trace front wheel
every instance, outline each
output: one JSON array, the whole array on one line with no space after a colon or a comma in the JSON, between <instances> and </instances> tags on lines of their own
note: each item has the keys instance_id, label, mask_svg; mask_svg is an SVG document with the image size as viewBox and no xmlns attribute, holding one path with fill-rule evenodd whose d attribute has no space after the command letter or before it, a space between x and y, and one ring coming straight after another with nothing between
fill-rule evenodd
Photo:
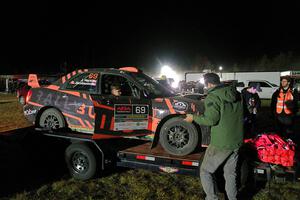
<instances>
[{"instance_id":1,"label":"front wheel","mask_svg":"<svg viewBox=\"0 0 300 200\"><path fill-rule=\"evenodd\" d=\"M199 138L197 129L194 124L186 122L180 117L174 117L165 122L162 127L160 133L160 143L165 150L169 153L173 155L182 156L187 155L194 151L196 149L198 142L198 138Z\"/></svg>"},{"instance_id":2,"label":"front wheel","mask_svg":"<svg viewBox=\"0 0 300 200\"><path fill-rule=\"evenodd\" d=\"M76 144L72 144L66 149L65 154L65 158L67 165L67 166L72 177L76 179L83 180L87 180L95 176L96 172L97 166L96 158L94 153L86 144L78 143L74 143Z\"/></svg>"}]
</instances>

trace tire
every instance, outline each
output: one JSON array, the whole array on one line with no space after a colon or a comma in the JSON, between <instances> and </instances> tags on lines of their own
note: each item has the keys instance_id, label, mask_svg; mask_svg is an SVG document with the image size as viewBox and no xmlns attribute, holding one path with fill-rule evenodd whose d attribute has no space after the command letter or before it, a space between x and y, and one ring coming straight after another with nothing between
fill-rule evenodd
<instances>
[{"instance_id":1,"label":"tire","mask_svg":"<svg viewBox=\"0 0 300 200\"><path fill-rule=\"evenodd\" d=\"M194 124L186 122L180 117L175 117L166 121L161 128L159 140L163 148L169 153L173 155L180 156L188 155L189 154L195 150L198 144L198 138L199 138L197 129Z\"/></svg>"},{"instance_id":2,"label":"tire","mask_svg":"<svg viewBox=\"0 0 300 200\"><path fill-rule=\"evenodd\" d=\"M73 178L81 180L87 180L92 178L95 176L97 168L97 164L95 155L93 151L85 144L79 143L75 143L73 144L72 144L66 149L65 154L65 160L70 173Z\"/></svg>"},{"instance_id":3,"label":"tire","mask_svg":"<svg viewBox=\"0 0 300 200\"><path fill-rule=\"evenodd\" d=\"M19 102L21 105L25 105L25 98L22 96L19 97Z\"/></svg>"},{"instance_id":4,"label":"tire","mask_svg":"<svg viewBox=\"0 0 300 200\"><path fill-rule=\"evenodd\" d=\"M44 110L39 119L39 125L40 127L44 127L48 128L53 129L63 128L66 127L66 123L64 118L62 114L58 110L53 108L48 108L50 109Z\"/></svg>"}]
</instances>

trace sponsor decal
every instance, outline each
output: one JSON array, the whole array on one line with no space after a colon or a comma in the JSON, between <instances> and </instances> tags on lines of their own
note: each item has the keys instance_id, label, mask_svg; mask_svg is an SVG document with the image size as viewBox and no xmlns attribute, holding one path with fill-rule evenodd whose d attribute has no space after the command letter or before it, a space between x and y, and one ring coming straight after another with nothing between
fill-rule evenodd
<instances>
[{"instance_id":1,"label":"sponsor decal","mask_svg":"<svg viewBox=\"0 0 300 200\"><path fill-rule=\"evenodd\" d=\"M24 111L24 115L28 116L29 115L36 114L37 112L37 110L33 110L29 109Z\"/></svg>"},{"instance_id":2,"label":"sponsor decal","mask_svg":"<svg viewBox=\"0 0 300 200\"><path fill-rule=\"evenodd\" d=\"M124 130L140 130L147 129L148 125L149 107L148 105L140 104L115 104L114 123L114 129L115 131Z\"/></svg>"},{"instance_id":3,"label":"sponsor decal","mask_svg":"<svg viewBox=\"0 0 300 200\"><path fill-rule=\"evenodd\" d=\"M169 173L177 173L179 170L180 169L172 167L164 166L159 166L159 169L164 172Z\"/></svg>"},{"instance_id":4,"label":"sponsor decal","mask_svg":"<svg viewBox=\"0 0 300 200\"><path fill-rule=\"evenodd\" d=\"M116 114L131 114L132 112L132 106L122 105L116 105L116 109L114 110L116 110Z\"/></svg>"},{"instance_id":5,"label":"sponsor decal","mask_svg":"<svg viewBox=\"0 0 300 200\"><path fill-rule=\"evenodd\" d=\"M180 111L186 111L188 107L187 103L183 102L175 102L173 106L175 110Z\"/></svg>"}]
</instances>

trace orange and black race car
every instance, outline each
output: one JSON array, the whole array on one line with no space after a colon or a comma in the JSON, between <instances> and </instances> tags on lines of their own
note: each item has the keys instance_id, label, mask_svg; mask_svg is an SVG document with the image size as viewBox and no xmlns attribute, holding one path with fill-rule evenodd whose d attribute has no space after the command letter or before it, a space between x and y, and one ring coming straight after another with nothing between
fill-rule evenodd
<instances>
[{"instance_id":1,"label":"orange and black race car","mask_svg":"<svg viewBox=\"0 0 300 200\"><path fill-rule=\"evenodd\" d=\"M69 128L75 131L92 135L93 140L121 137L131 137L159 141L166 151L175 155L186 155L192 152L198 144L207 145L209 141L210 130L209 127L201 127L196 124L191 124L184 121L182 116L187 113L203 112L204 108L202 100L195 100L176 95L153 79L146 75L140 70L134 67L123 67L118 69L110 68L103 68L76 70L60 78L55 82L48 86L44 87L39 86L36 75L30 74L28 84L32 87L27 96L26 103L24 107L24 116L38 127L43 127L52 129L65 128ZM112 95L111 90L115 88L119 91L119 96Z\"/></svg>"}]
</instances>

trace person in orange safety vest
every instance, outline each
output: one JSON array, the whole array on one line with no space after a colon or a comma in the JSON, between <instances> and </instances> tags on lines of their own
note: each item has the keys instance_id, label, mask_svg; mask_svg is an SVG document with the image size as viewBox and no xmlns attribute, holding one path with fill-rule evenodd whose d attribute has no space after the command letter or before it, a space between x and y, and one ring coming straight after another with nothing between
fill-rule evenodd
<instances>
[{"instance_id":1,"label":"person in orange safety vest","mask_svg":"<svg viewBox=\"0 0 300 200\"><path fill-rule=\"evenodd\" d=\"M298 106L297 103L299 99L298 95L297 90L293 89L290 84L292 80L288 77L281 77L281 84L279 88L273 93L272 98L271 104L272 114L274 115L276 122L278 131L282 136L287 137L294 139L295 137L293 134L293 128L295 116L298 110Z\"/></svg>"}]
</instances>

